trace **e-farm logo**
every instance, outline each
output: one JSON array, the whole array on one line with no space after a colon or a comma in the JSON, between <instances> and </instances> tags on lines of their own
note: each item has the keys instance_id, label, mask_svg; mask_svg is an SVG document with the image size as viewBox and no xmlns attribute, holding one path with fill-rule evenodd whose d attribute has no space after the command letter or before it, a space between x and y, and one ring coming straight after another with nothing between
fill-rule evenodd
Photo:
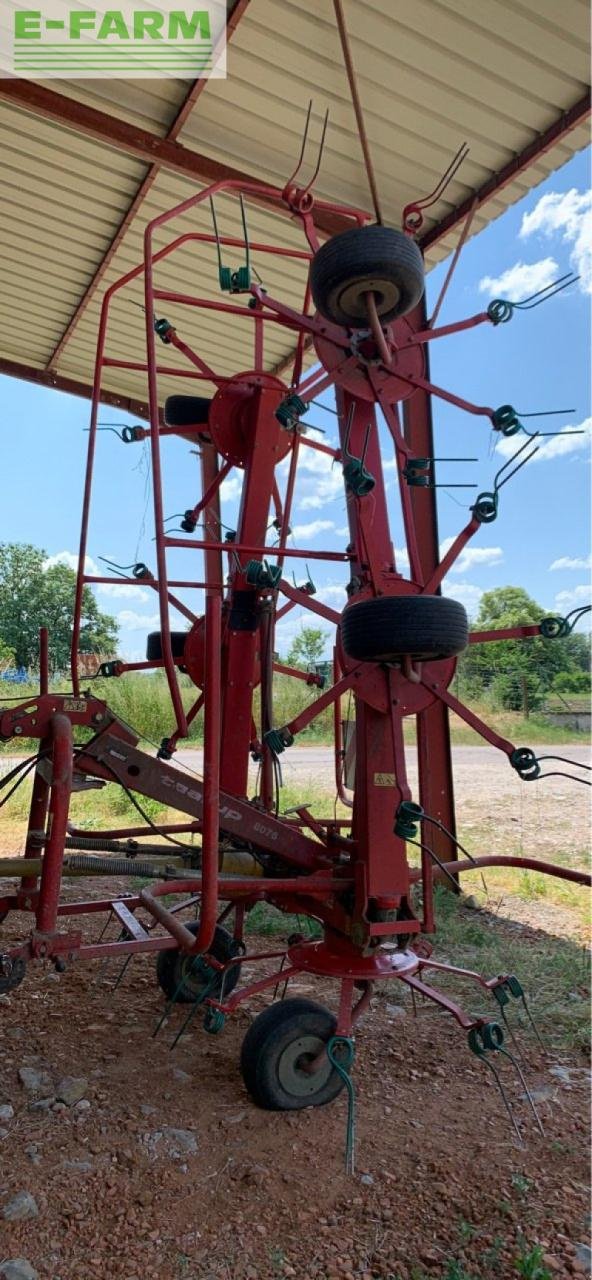
<instances>
[{"instance_id":1,"label":"e-farm logo","mask_svg":"<svg viewBox=\"0 0 592 1280\"><path fill-rule=\"evenodd\" d=\"M9 17L12 33L10 56L2 49L0 73L32 78L177 78L224 77L226 73L225 44L225 24L226 8L224 0L211 0L197 8L179 7L179 0L159 0L158 5L142 4L140 0L125 2L116 8L88 7L62 0L51 0L39 8L13 7L9 0L0 0L0 7Z\"/></svg>"}]
</instances>

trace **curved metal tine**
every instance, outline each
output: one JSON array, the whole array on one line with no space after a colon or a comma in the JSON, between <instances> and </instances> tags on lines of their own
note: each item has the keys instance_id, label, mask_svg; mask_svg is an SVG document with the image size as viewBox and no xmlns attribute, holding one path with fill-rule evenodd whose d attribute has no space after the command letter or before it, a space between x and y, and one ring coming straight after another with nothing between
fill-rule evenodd
<instances>
[{"instance_id":1,"label":"curved metal tine","mask_svg":"<svg viewBox=\"0 0 592 1280\"><path fill-rule=\"evenodd\" d=\"M530 439L525 441L520 447L502 466L495 475L493 485L495 493L516 474L519 470L538 450L538 446L533 449L513 470L500 481L500 478L503 474L530 445L530 440L536 438L538 432L531 436L529 432Z\"/></svg>"},{"instance_id":2,"label":"curved metal tine","mask_svg":"<svg viewBox=\"0 0 592 1280\"><path fill-rule=\"evenodd\" d=\"M576 608L566 615L566 621L573 616L577 615L575 621L572 625L572 629L576 624L579 619L584 613L592 611L592 605L587 605Z\"/></svg>"},{"instance_id":3,"label":"curved metal tine","mask_svg":"<svg viewBox=\"0 0 592 1280\"><path fill-rule=\"evenodd\" d=\"M524 417L561 416L565 414L571 414L576 412L575 408L566 409L523 413L518 410L516 412L521 421ZM539 436L543 438L555 437L561 434L584 434L583 430L576 430L566 433L564 430L556 432L530 432L522 423L522 428L525 434L532 438Z\"/></svg>"},{"instance_id":4,"label":"curved metal tine","mask_svg":"<svg viewBox=\"0 0 592 1280\"><path fill-rule=\"evenodd\" d=\"M509 1021L508 1021L504 1007L498 1006L502 1020L515 1049L519 1061L524 1062L524 1057L522 1052L516 1035Z\"/></svg>"},{"instance_id":5,"label":"curved metal tine","mask_svg":"<svg viewBox=\"0 0 592 1280\"><path fill-rule=\"evenodd\" d=\"M285 188L289 188L294 182L298 174L303 162L308 135L312 108L312 97L309 101L305 125L299 157L297 163L293 172L285 184Z\"/></svg>"},{"instance_id":6,"label":"curved metal tine","mask_svg":"<svg viewBox=\"0 0 592 1280\"><path fill-rule=\"evenodd\" d=\"M565 763L569 763L576 767L592 772L592 766L573 760L569 758L554 754L546 754L537 756L537 760L548 760L550 759L559 761Z\"/></svg>"},{"instance_id":7,"label":"curved metal tine","mask_svg":"<svg viewBox=\"0 0 592 1280\"><path fill-rule=\"evenodd\" d=\"M513 306L518 309L531 309L540 305L576 282L581 277L572 273L568 273L536 293L518 303L514 303Z\"/></svg>"},{"instance_id":8,"label":"curved metal tine","mask_svg":"<svg viewBox=\"0 0 592 1280\"><path fill-rule=\"evenodd\" d=\"M216 243L219 270L222 268L222 260L220 239L214 202L213 197L209 197L209 201L212 218L213 227Z\"/></svg>"},{"instance_id":9,"label":"curved metal tine","mask_svg":"<svg viewBox=\"0 0 592 1280\"><path fill-rule=\"evenodd\" d=\"M517 1072L535 1119L538 1129L542 1136L545 1136L545 1131L539 1116L531 1094L520 1066L513 1054L502 1046L499 1046L495 1051L501 1053L511 1061Z\"/></svg>"},{"instance_id":10,"label":"curved metal tine","mask_svg":"<svg viewBox=\"0 0 592 1280\"><path fill-rule=\"evenodd\" d=\"M239 193L239 199L245 249L246 268L250 270L250 249L245 207L244 201L242 193Z\"/></svg>"},{"instance_id":11,"label":"curved metal tine","mask_svg":"<svg viewBox=\"0 0 592 1280\"><path fill-rule=\"evenodd\" d=\"M316 165L312 175L307 185L302 192L303 195L307 195L314 184L319 173L325 144L325 140L329 116L329 109L327 108L325 114L321 134Z\"/></svg>"},{"instance_id":12,"label":"curved metal tine","mask_svg":"<svg viewBox=\"0 0 592 1280\"><path fill-rule=\"evenodd\" d=\"M125 960L115 981L113 984L112 989L114 991L118 988L131 962L134 958L134 953L131 953Z\"/></svg>"},{"instance_id":13,"label":"curved metal tine","mask_svg":"<svg viewBox=\"0 0 592 1280\"><path fill-rule=\"evenodd\" d=\"M349 451L349 442L353 423L354 409L354 405L352 402L348 415L345 432L343 448L342 450L343 456L351 459L353 456Z\"/></svg>"},{"instance_id":14,"label":"curved metal tine","mask_svg":"<svg viewBox=\"0 0 592 1280\"><path fill-rule=\"evenodd\" d=\"M461 145L456 154L450 163L448 168L442 176L433 191L428 195L412 202L417 209L426 209L440 198L455 175L458 169L469 153L470 149L465 140Z\"/></svg>"},{"instance_id":15,"label":"curved metal tine","mask_svg":"<svg viewBox=\"0 0 592 1280\"><path fill-rule=\"evenodd\" d=\"M549 777L563 777L579 783L582 785L592 786L592 783L563 771L550 771L543 774L539 774L537 780L542 780Z\"/></svg>"},{"instance_id":16,"label":"curved metal tine","mask_svg":"<svg viewBox=\"0 0 592 1280\"><path fill-rule=\"evenodd\" d=\"M500 1078L499 1074L486 1053L484 1052L478 1055L480 1061L486 1065L493 1075L497 1085L509 1118L518 1140L519 1144L523 1147L524 1143L514 1116L514 1113Z\"/></svg>"},{"instance_id":17,"label":"curved metal tine","mask_svg":"<svg viewBox=\"0 0 592 1280\"><path fill-rule=\"evenodd\" d=\"M444 833L466 857L478 870L478 864L473 856L447 828L440 820L436 819L431 816L424 813L421 819L429 822L434 825ZM481 871L481 879L484 890L488 895L488 888L483 874Z\"/></svg>"},{"instance_id":18,"label":"curved metal tine","mask_svg":"<svg viewBox=\"0 0 592 1280\"><path fill-rule=\"evenodd\" d=\"M276 1001L281 980L279 976L282 972L284 968L286 958L285 954L282 958L278 975L278 980L275 985L273 991L272 1000Z\"/></svg>"},{"instance_id":19,"label":"curved metal tine","mask_svg":"<svg viewBox=\"0 0 592 1280\"><path fill-rule=\"evenodd\" d=\"M522 993L521 1002L531 1027L542 1049L546 1049L537 1027L536 1023L532 1015L524 993Z\"/></svg>"},{"instance_id":20,"label":"curved metal tine","mask_svg":"<svg viewBox=\"0 0 592 1280\"><path fill-rule=\"evenodd\" d=\"M112 572L116 571L124 574L126 571L134 569L135 565L131 564L127 566L122 566L106 558L99 555L97 559L106 564Z\"/></svg>"},{"instance_id":21,"label":"curved metal tine","mask_svg":"<svg viewBox=\"0 0 592 1280\"><path fill-rule=\"evenodd\" d=\"M366 430L363 448L362 453L360 460L360 464L363 468L364 464L368 447L371 429L371 423L369 422Z\"/></svg>"},{"instance_id":22,"label":"curved metal tine","mask_svg":"<svg viewBox=\"0 0 592 1280\"><path fill-rule=\"evenodd\" d=\"M442 861L438 857L431 848L422 842L407 838L407 842L415 845L426 852L435 861L439 868L452 884L456 893L458 889L458 883L454 876L450 873Z\"/></svg>"}]
</instances>

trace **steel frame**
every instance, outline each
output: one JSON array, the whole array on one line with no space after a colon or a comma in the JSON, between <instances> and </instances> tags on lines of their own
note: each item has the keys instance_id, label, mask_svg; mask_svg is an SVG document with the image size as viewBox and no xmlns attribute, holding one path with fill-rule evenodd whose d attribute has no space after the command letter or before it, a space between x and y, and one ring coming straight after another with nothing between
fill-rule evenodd
<instances>
[{"instance_id":1,"label":"steel frame","mask_svg":"<svg viewBox=\"0 0 592 1280\"><path fill-rule=\"evenodd\" d=\"M382 328L369 301L367 334L350 333L311 313L307 280L300 312L284 305L257 284L247 285L248 307L158 289L154 278L158 263L186 243L213 239L203 233L185 233L154 252L154 233L220 191L271 200L300 221L305 239L304 264L318 251L318 212L363 227L365 214L321 201L316 207L308 192L234 179L215 183L146 226L143 262L114 283L104 295L99 328L82 518L72 649L73 697L48 693L46 643L42 652L40 696L0 715L0 735L40 738L25 858L32 863L17 892L0 903L0 908L33 911L36 929L5 958L124 954L179 946L190 955L205 955L217 967L209 951L223 901L237 906L236 938L241 939L244 908L262 898L323 922L323 942L291 944L280 970L209 1006L225 1015L252 994L304 970L342 981L337 1034L349 1035L355 1016L353 986L395 976L442 1006L467 1030L484 1028L488 1019L472 1017L421 978L431 949L417 935L433 931L433 822L456 854L451 811L430 801L450 784L446 716L449 707L513 761L516 749L449 693L455 660L353 663L337 640L334 684L286 726L272 726L273 619L297 603L339 626L341 615L280 577L285 557L338 559L350 565L350 601L436 591L444 573L481 525L474 515L439 567L433 501L426 512L406 482L405 470L419 444L432 447L428 397L433 394L496 426L496 410L469 402L431 382L422 349L428 342L493 320L488 311L437 329L404 318ZM95 578L84 573L103 370L122 363L107 353L111 302L116 294L141 275L145 281L146 357L133 365L145 372L148 385L157 575L142 576L159 596L162 656L163 667L171 695L174 725L156 761L138 748L133 734L100 701L80 691L78 652L83 588ZM125 901L59 905L73 772L169 803L192 820L163 832L191 829L201 834L201 870L156 885ZM276 755L326 707L333 705L337 724L340 698L350 690L356 707L356 771L350 820L316 819L303 804L289 820L274 812L273 767ZM350 537L344 553L294 549L287 542L299 451L304 448L325 449L338 464L361 459L375 481L370 493L361 494L344 478ZM253 325L253 368L233 378L219 375L157 313L164 301L240 315ZM166 533L161 443L170 432L205 445L202 466L203 496L189 514L208 513L205 538L175 538ZM216 386L206 429L162 426L158 381L178 369L156 355L156 336L173 349L187 377ZM169 611L180 604L170 588L197 583L168 580L167 552L175 547L204 552L205 616L181 606L192 623L181 661L173 655ZM420 796L425 800L419 872L408 864L406 841L392 821L412 796L406 779L403 722L408 714L419 717ZM393 443L411 572L408 579L396 571L375 413L380 408ZM340 441L337 451L306 439L299 419L286 418L285 405L313 400L327 387L335 387ZM215 536L221 476L216 454L244 471L239 527L230 542ZM271 323L287 327L298 335L289 385L265 373L265 327ZM88 945L78 931L59 931L62 919L106 910L115 915L129 936L121 942ZM203 782L167 763L200 706L205 710ZM255 878L219 872L219 836L255 852L272 873ZM200 895L199 931L195 937L159 899L163 894ZM176 669L182 661L200 692L190 712L183 705ZM250 751L261 760L260 786L254 802L247 799L247 766ZM322 369L303 376L302 354L306 338L314 341ZM274 479L277 461L291 457L284 500ZM95 735L82 748L71 748L73 725L91 727ZM536 633L536 627L479 634L479 641ZM423 915L416 914L410 888L419 876L423 892ZM265 545L271 507L279 527L278 545ZM166 932L155 936L134 914L140 908ZM261 731L253 722L253 692L261 684ZM402 428L397 406L420 395ZM507 974L489 981L470 975L489 990L508 981ZM435 763L428 751L427 730L437 730ZM266 243L258 248L270 256L295 253Z\"/></svg>"}]
</instances>

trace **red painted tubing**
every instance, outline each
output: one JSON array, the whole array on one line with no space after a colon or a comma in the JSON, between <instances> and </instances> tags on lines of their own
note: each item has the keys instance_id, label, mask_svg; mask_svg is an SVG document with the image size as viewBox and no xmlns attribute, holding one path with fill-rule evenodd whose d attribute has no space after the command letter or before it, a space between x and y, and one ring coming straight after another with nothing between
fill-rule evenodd
<instances>
[{"instance_id":1,"label":"red painted tubing","mask_svg":"<svg viewBox=\"0 0 592 1280\"><path fill-rule=\"evenodd\" d=\"M590 887L592 883L592 878L590 874L532 858L497 855L485 855L472 860L464 860L454 861L443 864L444 868L452 874L468 871L477 868L500 866L515 866L539 872ZM413 869L410 875L411 881L416 883L421 877L420 869Z\"/></svg>"}]
</instances>

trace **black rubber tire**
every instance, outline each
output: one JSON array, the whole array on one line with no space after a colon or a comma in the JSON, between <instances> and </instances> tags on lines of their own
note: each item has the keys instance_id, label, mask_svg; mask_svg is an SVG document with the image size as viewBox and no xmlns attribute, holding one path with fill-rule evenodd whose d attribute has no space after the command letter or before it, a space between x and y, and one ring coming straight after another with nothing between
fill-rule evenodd
<instances>
[{"instance_id":1,"label":"black rubber tire","mask_svg":"<svg viewBox=\"0 0 592 1280\"><path fill-rule=\"evenodd\" d=\"M350 229L331 238L315 254L310 267L310 283L315 307L325 318L341 326L367 327L368 321L364 292L374 290L378 315L384 323L408 313L420 300L425 288L423 258L417 244L403 232L390 227L375 225Z\"/></svg>"},{"instance_id":2,"label":"black rubber tire","mask_svg":"<svg viewBox=\"0 0 592 1280\"><path fill-rule=\"evenodd\" d=\"M157 980L167 999L171 1000L180 986L175 1003L193 1003L205 985L202 978L197 974L189 974L184 982L184 971L188 971L194 958L177 949L158 952L156 967ZM235 944L231 935L224 927L217 925L210 951L213 957L221 963L226 963L233 957ZM236 965L228 970L224 978L224 997L228 996L235 987L239 979L241 966L238 959ZM211 988L209 994L218 997L222 988L222 974ZM190 932L196 934L200 923L196 921L186 925Z\"/></svg>"},{"instance_id":3,"label":"black rubber tire","mask_svg":"<svg viewBox=\"0 0 592 1280\"><path fill-rule=\"evenodd\" d=\"M148 634L146 641L146 661L160 661L163 657L161 633L159 630ZM187 638L188 632L181 632L173 631L171 634L171 643L173 658L178 659L183 659L185 643Z\"/></svg>"},{"instance_id":4,"label":"black rubber tire","mask_svg":"<svg viewBox=\"0 0 592 1280\"><path fill-rule=\"evenodd\" d=\"M165 400L164 409L164 420L167 425L173 427L188 427L206 425L208 421L211 400L206 398L182 395L172 395Z\"/></svg>"},{"instance_id":5,"label":"black rubber tire","mask_svg":"<svg viewBox=\"0 0 592 1280\"><path fill-rule=\"evenodd\" d=\"M435 595L407 595L407 596L374 598L345 608L341 622L341 632L344 651L352 659L373 661L396 661L405 655L424 660L450 658L464 651L468 643L468 622L465 608L458 601Z\"/></svg>"},{"instance_id":6,"label":"black rubber tire","mask_svg":"<svg viewBox=\"0 0 592 1280\"><path fill-rule=\"evenodd\" d=\"M344 1087L344 1082L328 1060L314 1073L308 1074L297 1069L298 1058L292 1062L291 1053L299 1053L299 1042L304 1042L304 1056L314 1057L335 1033L337 1020L325 1007L303 998L289 998L273 1004L257 1017L247 1032L242 1045L240 1067L245 1085L257 1105L267 1110L297 1110L312 1106L322 1106L334 1100ZM295 1084L292 1092L287 1074Z\"/></svg>"}]
</instances>

